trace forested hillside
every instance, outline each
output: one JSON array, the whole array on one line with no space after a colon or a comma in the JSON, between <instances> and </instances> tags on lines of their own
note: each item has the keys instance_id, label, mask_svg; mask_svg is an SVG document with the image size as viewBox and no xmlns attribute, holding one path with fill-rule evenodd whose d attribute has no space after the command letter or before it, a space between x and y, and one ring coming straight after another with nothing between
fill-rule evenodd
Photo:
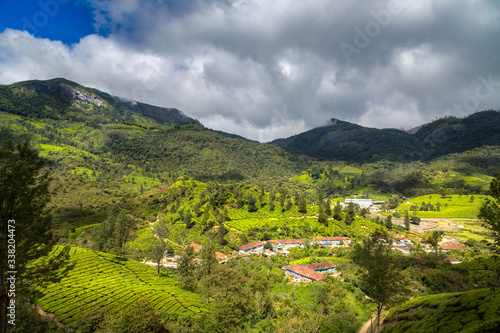
<instances>
[{"instance_id":1,"label":"forested hillside","mask_svg":"<svg viewBox=\"0 0 500 333\"><path fill-rule=\"evenodd\" d=\"M368 128L334 119L327 126L316 128L289 138L276 140L272 143L298 156L305 155L323 160L342 160L363 163L385 160L405 162L426 161L455 153L459 153L485 146L500 146L500 135L498 129L500 125L500 112L491 110L475 113L465 118L447 117L422 126L413 134L404 131L393 129L378 129Z\"/></svg>"}]
</instances>

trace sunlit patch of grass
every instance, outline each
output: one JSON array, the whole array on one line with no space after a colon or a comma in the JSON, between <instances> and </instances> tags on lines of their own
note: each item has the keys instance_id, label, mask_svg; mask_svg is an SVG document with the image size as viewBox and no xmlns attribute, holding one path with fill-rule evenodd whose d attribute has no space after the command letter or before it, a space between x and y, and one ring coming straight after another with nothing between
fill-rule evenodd
<instances>
[{"instance_id":1,"label":"sunlit patch of grass","mask_svg":"<svg viewBox=\"0 0 500 333\"><path fill-rule=\"evenodd\" d=\"M72 174L79 175L85 175L90 179L95 179L95 178L97 175L95 171L86 168L80 167L78 167L72 171Z\"/></svg>"}]
</instances>

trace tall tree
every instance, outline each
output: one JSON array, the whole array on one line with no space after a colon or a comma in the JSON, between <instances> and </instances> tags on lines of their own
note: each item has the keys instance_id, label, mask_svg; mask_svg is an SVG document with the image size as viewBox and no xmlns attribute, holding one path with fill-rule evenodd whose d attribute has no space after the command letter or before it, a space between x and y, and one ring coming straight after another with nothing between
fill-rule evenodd
<instances>
[{"instance_id":1,"label":"tall tree","mask_svg":"<svg viewBox=\"0 0 500 333\"><path fill-rule=\"evenodd\" d=\"M254 313L255 309L252 303L253 297L252 289L248 285L248 278L242 274L226 265L216 265L211 274L201 281L201 287L207 296L215 301L211 303L210 310L210 316L213 316L214 320L208 323L207 332L226 332L241 331L241 327L250 316Z\"/></svg>"},{"instance_id":2,"label":"tall tree","mask_svg":"<svg viewBox=\"0 0 500 333\"><path fill-rule=\"evenodd\" d=\"M299 213L306 214L307 214L307 203L306 199L304 195L299 195L297 200L298 200L297 206L298 204L298 209Z\"/></svg>"},{"instance_id":3,"label":"tall tree","mask_svg":"<svg viewBox=\"0 0 500 333\"><path fill-rule=\"evenodd\" d=\"M378 229L368 238L364 240L362 244L355 244L352 255L355 263L359 265L361 269L361 273L359 277L361 288L376 304L377 316L377 332L379 332L380 326L380 316L384 306L391 304L397 295L406 291L404 275L398 266L397 259L394 255L392 249L392 240L386 232Z\"/></svg>"},{"instance_id":4,"label":"tall tree","mask_svg":"<svg viewBox=\"0 0 500 333\"><path fill-rule=\"evenodd\" d=\"M500 172L496 178L490 184L491 198L485 200L481 206L478 217L484 221L485 225L490 231L493 238L493 242L489 244L492 255L495 260L492 269L495 273L495 280L494 287L497 288L500 283L500 211Z\"/></svg>"},{"instance_id":5,"label":"tall tree","mask_svg":"<svg viewBox=\"0 0 500 333\"><path fill-rule=\"evenodd\" d=\"M355 216L355 207L353 203L349 203L345 209L346 213L345 219L345 223L348 225L351 225L354 220Z\"/></svg>"},{"instance_id":6,"label":"tall tree","mask_svg":"<svg viewBox=\"0 0 500 333\"><path fill-rule=\"evenodd\" d=\"M325 215L326 213L327 217L330 217L332 214L331 203L330 199L327 199L324 206L325 208Z\"/></svg>"},{"instance_id":7,"label":"tall tree","mask_svg":"<svg viewBox=\"0 0 500 333\"><path fill-rule=\"evenodd\" d=\"M160 239L156 239L155 243L153 245L150 250L151 255L153 260L157 265L157 271L158 279L160 276L161 260L164 258L166 249L166 245L164 241Z\"/></svg>"},{"instance_id":8,"label":"tall tree","mask_svg":"<svg viewBox=\"0 0 500 333\"><path fill-rule=\"evenodd\" d=\"M218 237L219 243L221 246L225 246L227 243L225 236L227 234L227 230L225 228L224 223L224 219L223 215L219 215L217 216L218 226Z\"/></svg>"},{"instance_id":9,"label":"tall tree","mask_svg":"<svg viewBox=\"0 0 500 333\"><path fill-rule=\"evenodd\" d=\"M405 211L405 215L404 220L405 229L408 231L410 231L410 220L408 211Z\"/></svg>"},{"instance_id":10,"label":"tall tree","mask_svg":"<svg viewBox=\"0 0 500 333\"><path fill-rule=\"evenodd\" d=\"M269 195L269 201L270 203L274 201L276 197L276 195L274 191L271 191Z\"/></svg>"},{"instance_id":11,"label":"tall tree","mask_svg":"<svg viewBox=\"0 0 500 333\"><path fill-rule=\"evenodd\" d=\"M279 191L280 195L279 199L280 201L280 206L283 210L285 206L286 195L287 197L287 190L285 189L281 189L281 187Z\"/></svg>"},{"instance_id":12,"label":"tall tree","mask_svg":"<svg viewBox=\"0 0 500 333\"><path fill-rule=\"evenodd\" d=\"M135 221L126 214L125 211L121 210L116 218L114 222L114 237L113 241L115 249L120 253L123 252L123 248L125 244L130 238L131 232L135 225Z\"/></svg>"},{"instance_id":13,"label":"tall tree","mask_svg":"<svg viewBox=\"0 0 500 333\"><path fill-rule=\"evenodd\" d=\"M500 172L496 178L490 184L491 198L485 200L480 208L480 212L477 216L485 222L485 226L490 230L493 238L493 242L490 247L495 258L500 259Z\"/></svg>"},{"instance_id":14,"label":"tall tree","mask_svg":"<svg viewBox=\"0 0 500 333\"><path fill-rule=\"evenodd\" d=\"M444 232L442 231L432 230L434 231L428 231L424 233L423 238L427 243L429 243L435 252L436 257L437 259L439 247L439 243L442 239Z\"/></svg>"},{"instance_id":15,"label":"tall tree","mask_svg":"<svg viewBox=\"0 0 500 333\"><path fill-rule=\"evenodd\" d=\"M337 201L334 208L334 214L333 216L335 220L340 221L342 220L342 208L340 204L341 203Z\"/></svg>"},{"instance_id":16,"label":"tall tree","mask_svg":"<svg viewBox=\"0 0 500 333\"><path fill-rule=\"evenodd\" d=\"M328 218L325 212L325 210L323 206L321 204L319 207L318 218L318 222L326 226L328 226Z\"/></svg>"},{"instance_id":17,"label":"tall tree","mask_svg":"<svg viewBox=\"0 0 500 333\"><path fill-rule=\"evenodd\" d=\"M8 323L7 310L8 305L15 301L14 292L10 288L6 278L15 278L17 283L15 294L23 286L19 284L21 276L25 281L30 278L25 265L33 259L42 257L48 253L54 244L54 240L50 230L51 218L46 207L50 200L51 194L49 190L50 176L49 170L44 168L44 159L38 155L36 150L32 149L27 141L17 146L8 140L0 149L0 333L6 332Z\"/></svg>"},{"instance_id":18,"label":"tall tree","mask_svg":"<svg viewBox=\"0 0 500 333\"><path fill-rule=\"evenodd\" d=\"M183 220L185 224L186 228L186 229L190 229L192 226L192 215L190 210L189 209L185 215L184 214Z\"/></svg>"},{"instance_id":19,"label":"tall tree","mask_svg":"<svg viewBox=\"0 0 500 333\"><path fill-rule=\"evenodd\" d=\"M122 210L117 205L113 205L108 208L107 215L107 219L93 230L93 248L99 251L104 251L108 252L111 250L117 250L117 252L122 252L123 246L130 237L130 233L135 226L135 221L132 219Z\"/></svg>"},{"instance_id":20,"label":"tall tree","mask_svg":"<svg viewBox=\"0 0 500 333\"><path fill-rule=\"evenodd\" d=\"M196 266L194 260L194 248L190 245L184 249L178 262L177 270L179 275L179 282L182 288L189 290L194 290L195 284L195 272Z\"/></svg>"},{"instance_id":21,"label":"tall tree","mask_svg":"<svg viewBox=\"0 0 500 333\"><path fill-rule=\"evenodd\" d=\"M207 240L203 246L200 252L201 259L200 268L200 272L202 277L206 277L206 276L210 275L213 270L213 267L218 263L215 252L215 248L212 241L210 235Z\"/></svg>"},{"instance_id":22,"label":"tall tree","mask_svg":"<svg viewBox=\"0 0 500 333\"><path fill-rule=\"evenodd\" d=\"M250 193L249 193L247 197L247 208L248 212L256 212L258 209L256 205L256 199L254 195Z\"/></svg>"},{"instance_id":23,"label":"tall tree","mask_svg":"<svg viewBox=\"0 0 500 333\"><path fill-rule=\"evenodd\" d=\"M387 229L391 230L393 228L392 215L388 215L390 216L387 216L385 220L385 224L387 228Z\"/></svg>"}]
</instances>

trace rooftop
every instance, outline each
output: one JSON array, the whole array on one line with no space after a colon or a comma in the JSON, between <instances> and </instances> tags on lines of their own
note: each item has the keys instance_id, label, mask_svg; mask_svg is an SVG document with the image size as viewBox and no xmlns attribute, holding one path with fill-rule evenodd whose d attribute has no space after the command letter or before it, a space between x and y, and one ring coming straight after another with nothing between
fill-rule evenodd
<instances>
[{"instance_id":1,"label":"rooftop","mask_svg":"<svg viewBox=\"0 0 500 333\"><path fill-rule=\"evenodd\" d=\"M260 241L255 241L257 242L254 242L242 245L239 248L239 250L245 251L260 246L262 246L264 243Z\"/></svg>"},{"instance_id":2,"label":"rooftop","mask_svg":"<svg viewBox=\"0 0 500 333\"><path fill-rule=\"evenodd\" d=\"M449 261L451 263L461 263L461 261L457 259L452 257L447 257L449 258L445 258L444 261Z\"/></svg>"},{"instance_id":3,"label":"rooftop","mask_svg":"<svg viewBox=\"0 0 500 333\"><path fill-rule=\"evenodd\" d=\"M459 250L468 249L466 246L460 243L456 243L457 242L453 243L444 243L439 246L441 249L446 250Z\"/></svg>"},{"instance_id":4,"label":"rooftop","mask_svg":"<svg viewBox=\"0 0 500 333\"><path fill-rule=\"evenodd\" d=\"M303 266L310 269L311 269L315 271L324 270L337 267L335 265L329 262L322 262L324 263L311 264Z\"/></svg>"},{"instance_id":5,"label":"rooftop","mask_svg":"<svg viewBox=\"0 0 500 333\"><path fill-rule=\"evenodd\" d=\"M348 237L326 237L322 238L313 238L312 241L328 241L345 240L350 240L350 238Z\"/></svg>"},{"instance_id":6,"label":"rooftop","mask_svg":"<svg viewBox=\"0 0 500 333\"><path fill-rule=\"evenodd\" d=\"M300 275L316 281L322 281L324 275L304 266L294 265L292 265L286 268L288 269L286 270L296 273Z\"/></svg>"},{"instance_id":7,"label":"rooftop","mask_svg":"<svg viewBox=\"0 0 500 333\"><path fill-rule=\"evenodd\" d=\"M303 239L286 239L288 240L283 239L280 239L276 240L269 240L270 243L275 243L292 244L301 244L305 242L305 240Z\"/></svg>"}]
</instances>

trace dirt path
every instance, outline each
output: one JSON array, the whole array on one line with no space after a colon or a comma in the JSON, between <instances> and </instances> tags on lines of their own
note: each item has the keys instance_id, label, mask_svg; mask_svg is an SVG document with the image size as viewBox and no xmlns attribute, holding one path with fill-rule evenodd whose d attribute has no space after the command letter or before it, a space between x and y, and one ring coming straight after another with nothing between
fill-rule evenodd
<instances>
[{"instance_id":1,"label":"dirt path","mask_svg":"<svg viewBox=\"0 0 500 333\"><path fill-rule=\"evenodd\" d=\"M242 231L236 228L228 226L226 223L224 223L225 227L226 227L236 232L242 232Z\"/></svg>"},{"instance_id":2,"label":"dirt path","mask_svg":"<svg viewBox=\"0 0 500 333\"><path fill-rule=\"evenodd\" d=\"M372 323L372 321L373 317L371 320L367 321L359 331L358 333L367 333L371 331L369 331Z\"/></svg>"},{"instance_id":3,"label":"dirt path","mask_svg":"<svg viewBox=\"0 0 500 333\"><path fill-rule=\"evenodd\" d=\"M376 321L376 317L377 319L376 312L371 318L371 319L366 322L359 331L358 333L375 333L377 328ZM387 311L382 311L380 319L381 327L382 330L383 326L382 324L389 311L386 310ZM373 327L370 326L374 325L373 326Z\"/></svg>"},{"instance_id":4,"label":"dirt path","mask_svg":"<svg viewBox=\"0 0 500 333\"><path fill-rule=\"evenodd\" d=\"M56 319L55 315L51 313L45 312L41 307L37 305L36 308L38 314L49 319L51 321L55 323L58 328L64 328L64 325Z\"/></svg>"}]
</instances>

